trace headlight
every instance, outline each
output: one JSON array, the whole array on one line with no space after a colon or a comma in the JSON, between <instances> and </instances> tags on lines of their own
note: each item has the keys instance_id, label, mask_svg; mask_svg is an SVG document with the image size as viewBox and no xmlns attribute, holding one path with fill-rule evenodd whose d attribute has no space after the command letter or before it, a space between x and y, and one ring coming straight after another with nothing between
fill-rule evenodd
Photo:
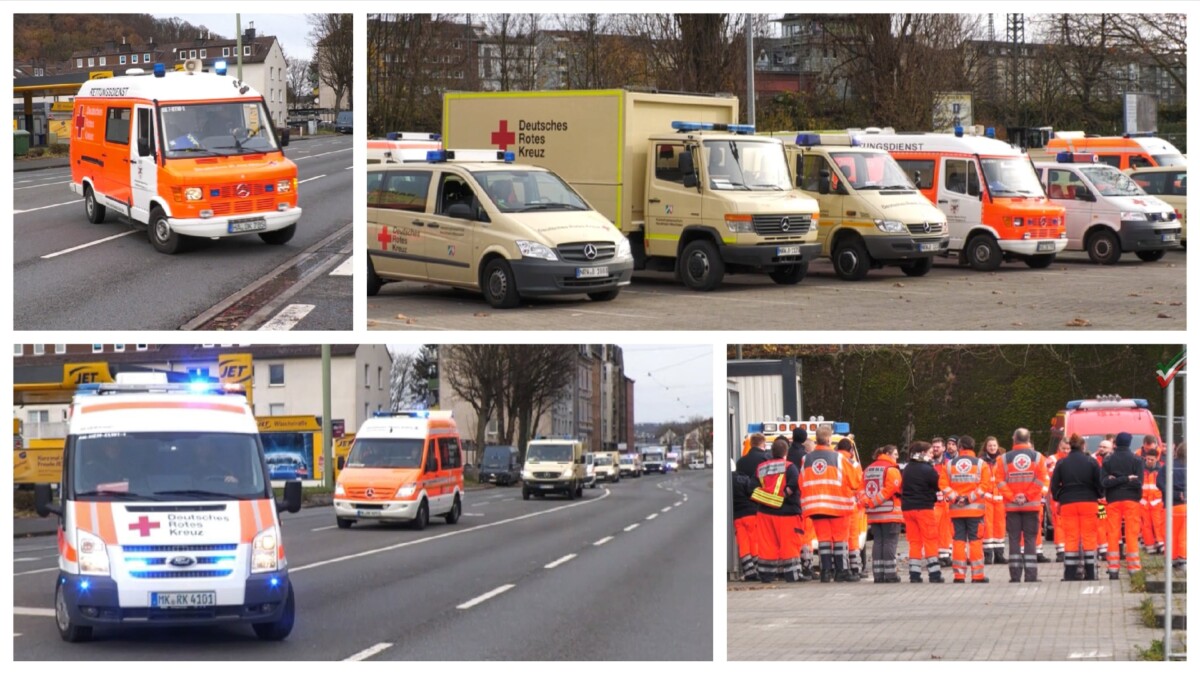
<instances>
[{"instance_id":1,"label":"headlight","mask_svg":"<svg viewBox=\"0 0 1200 675\"><path fill-rule=\"evenodd\" d=\"M198 201L202 199L203 195L202 189L198 187L189 187L184 189L184 196L187 201Z\"/></svg>"},{"instance_id":2,"label":"headlight","mask_svg":"<svg viewBox=\"0 0 1200 675\"><path fill-rule=\"evenodd\" d=\"M288 193L292 191L293 186L291 180L283 180L277 182L276 189L278 193Z\"/></svg>"},{"instance_id":3,"label":"headlight","mask_svg":"<svg viewBox=\"0 0 1200 675\"><path fill-rule=\"evenodd\" d=\"M727 228L734 233L753 233L753 220L751 215L745 214L726 214L724 218Z\"/></svg>"},{"instance_id":4,"label":"headlight","mask_svg":"<svg viewBox=\"0 0 1200 675\"><path fill-rule=\"evenodd\" d=\"M416 484L409 484L399 488L396 494L396 498L408 498L413 496L416 491Z\"/></svg>"},{"instance_id":5,"label":"headlight","mask_svg":"<svg viewBox=\"0 0 1200 675\"><path fill-rule=\"evenodd\" d=\"M876 219L874 222L878 229L887 233L902 233L906 231L904 224L898 221Z\"/></svg>"},{"instance_id":6,"label":"headlight","mask_svg":"<svg viewBox=\"0 0 1200 675\"><path fill-rule=\"evenodd\" d=\"M562 472L562 477L566 478L571 476L573 472L572 469L567 469Z\"/></svg>"},{"instance_id":7,"label":"headlight","mask_svg":"<svg viewBox=\"0 0 1200 675\"><path fill-rule=\"evenodd\" d=\"M1121 212L1121 220L1126 221L1146 221L1147 219L1145 212Z\"/></svg>"},{"instance_id":8,"label":"headlight","mask_svg":"<svg viewBox=\"0 0 1200 675\"><path fill-rule=\"evenodd\" d=\"M542 259L550 261L558 261L557 255L552 249L540 243L528 241L519 240L515 242L520 252L523 257Z\"/></svg>"},{"instance_id":9,"label":"headlight","mask_svg":"<svg viewBox=\"0 0 1200 675\"><path fill-rule=\"evenodd\" d=\"M99 538L82 530L77 530L78 537L77 542L78 546L80 574L106 576L110 574L108 557L105 543Z\"/></svg>"},{"instance_id":10,"label":"headlight","mask_svg":"<svg viewBox=\"0 0 1200 675\"><path fill-rule=\"evenodd\" d=\"M259 533L253 540L252 546L251 573L259 573L275 571L279 568L279 549L277 533L275 528L271 527Z\"/></svg>"},{"instance_id":11,"label":"headlight","mask_svg":"<svg viewBox=\"0 0 1200 675\"><path fill-rule=\"evenodd\" d=\"M345 496L345 490L342 484L339 482L335 488L335 496Z\"/></svg>"},{"instance_id":12,"label":"headlight","mask_svg":"<svg viewBox=\"0 0 1200 675\"><path fill-rule=\"evenodd\" d=\"M620 258L623 257L632 257L629 240L622 236L617 245L616 253L616 257Z\"/></svg>"}]
</instances>

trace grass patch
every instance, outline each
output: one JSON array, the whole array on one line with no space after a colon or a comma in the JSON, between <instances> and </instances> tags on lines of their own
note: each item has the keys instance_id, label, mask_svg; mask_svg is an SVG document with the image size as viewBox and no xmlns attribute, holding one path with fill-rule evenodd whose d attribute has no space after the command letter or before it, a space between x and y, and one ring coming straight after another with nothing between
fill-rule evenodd
<instances>
[{"instance_id":1,"label":"grass patch","mask_svg":"<svg viewBox=\"0 0 1200 675\"><path fill-rule=\"evenodd\" d=\"M1163 661L1165 656L1162 640L1154 640L1148 648L1144 649L1140 647L1136 647L1138 660L1147 661Z\"/></svg>"},{"instance_id":2,"label":"grass patch","mask_svg":"<svg viewBox=\"0 0 1200 675\"><path fill-rule=\"evenodd\" d=\"M68 157L70 153L69 144L54 144L56 145L31 147L25 158L32 159L51 157Z\"/></svg>"},{"instance_id":3,"label":"grass patch","mask_svg":"<svg viewBox=\"0 0 1200 675\"><path fill-rule=\"evenodd\" d=\"M1143 570L1147 572L1163 572L1165 568L1165 557L1160 555L1147 555L1142 558Z\"/></svg>"},{"instance_id":4,"label":"grass patch","mask_svg":"<svg viewBox=\"0 0 1200 675\"><path fill-rule=\"evenodd\" d=\"M1130 581L1131 589L1135 592L1146 592L1146 570L1141 570L1130 574Z\"/></svg>"},{"instance_id":5,"label":"grass patch","mask_svg":"<svg viewBox=\"0 0 1200 675\"><path fill-rule=\"evenodd\" d=\"M1144 625L1150 628L1156 628L1157 626L1155 607L1152 598L1145 597L1139 607L1139 612Z\"/></svg>"}]
</instances>

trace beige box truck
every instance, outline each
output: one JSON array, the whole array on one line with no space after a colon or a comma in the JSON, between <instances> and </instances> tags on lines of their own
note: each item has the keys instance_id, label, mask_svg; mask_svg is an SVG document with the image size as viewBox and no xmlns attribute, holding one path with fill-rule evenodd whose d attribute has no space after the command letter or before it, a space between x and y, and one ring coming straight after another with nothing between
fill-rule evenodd
<instances>
[{"instance_id":1,"label":"beige box truck","mask_svg":"<svg viewBox=\"0 0 1200 675\"><path fill-rule=\"evenodd\" d=\"M781 140L753 135L753 127L736 124L738 100L734 97L647 93L618 90L447 93L444 98L443 139L446 148L491 148L514 151L517 161L549 168L565 179L629 238L636 268L672 271L690 288L709 291L719 286L726 272L766 272L778 284L796 284L807 274L808 263L821 253L817 237L818 203L793 188Z\"/></svg>"}]
</instances>

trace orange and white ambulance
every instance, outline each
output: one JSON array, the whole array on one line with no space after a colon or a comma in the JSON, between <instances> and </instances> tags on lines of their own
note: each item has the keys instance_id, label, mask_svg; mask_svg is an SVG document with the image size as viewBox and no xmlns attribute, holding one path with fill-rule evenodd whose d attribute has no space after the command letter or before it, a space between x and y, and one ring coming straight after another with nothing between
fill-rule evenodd
<instances>
[{"instance_id":1,"label":"orange and white ambulance","mask_svg":"<svg viewBox=\"0 0 1200 675\"><path fill-rule=\"evenodd\" d=\"M1122 136L1087 136L1083 131L1062 131L1054 133L1054 138L1047 141L1039 156L1031 151L1031 156L1040 161L1053 161L1058 154L1065 152L1097 155L1098 161L1122 170L1152 166L1182 165L1186 163L1183 154L1167 140L1148 134L1126 134Z\"/></svg>"},{"instance_id":2,"label":"orange and white ambulance","mask_svg":"<svg viewBox=\"0 0 1200 675\"><path fill-rule=\"evenodd\" d=\"M135 379L120 373L115 384L82 384L72 402L64 455L60 502L52 502L49 484L36 486L35 501L38 515L58 515L58 567L54 593L55 620L62 639L72 643L89 639L96 627L249 623L261 639L282 640L294 624L295 600L281 537L279 511L299 511L301 483L288 482L283 503L275 502L256 423L240 385L167 384L165 373L135 374Z\"/></svg>"},{"instance_id":3,"label":"orange and white ambulance","mask_svg":"<svg viewBox=\"0 0 1200 675\"><path fill-rule=\"evenodd\" d=\"M442 146L440 134L434 133L410 132L389 132L384 139L368 139L367 144L367 164L398 163L403 161L404 156L403 151L408 150L428 151L433 150L441 150Z\"/></svg>"},{"instance_id":4,"label":"orange and white ambulance","mask_svg":"<svg viewBox=\"0 0 1200 675\"><path fill-rule=\"evenodd\" d=\"M454 525L461 516L464 487L461 444L457 426L450 411L413 411L381 412L364 422L357 434L346 462L338 477L334 498L336 522L339 528L348 528L357 521L409 521L416 530L424 530L431 516L443 517L447 524Z\"/></svg>"},{"instance_id":5,"label":"orange and white ambulance","mask_svg":"<svg viewBox=\"0 0 1200 675\"><path fill-rule=\"evenodd\" d=\"M147 225L149 242L160 252L172 254L182 250L188 237L217 238L256 232L266 244L281 245L292 239L302 211L298 204L296 165L281 152L289 136L274 129L263 96L245 83L222 74L200 72L200 61L187 61L183 71L166 72L164 64L156 64L152 74L132 68L123 76L93 80L83 84L74 100L73 133L70 144L71 192L83 196L86 215L92 223L102 223L109 208L133 222Z\"/></svg>"},{"instance_id":6,"label":"orange and white ambulance","mask_svg":"<svg viewBox=\"0 0 1200 675\"><path fill-rule=\"evenodd\" d=\"M949 229L949 251L959 252L960 262L982 271L996 270L1005 260L1021 260L1032 268L1046 268L1067 244L1064 209L1049 202L1028 157L1021 150L993 138L965 134L961 128L954 133L897 133L889 129L871 128L854 132L860 146L886 149L908 174L920 191L946 215Z\"/></svg>"}]
</instances>

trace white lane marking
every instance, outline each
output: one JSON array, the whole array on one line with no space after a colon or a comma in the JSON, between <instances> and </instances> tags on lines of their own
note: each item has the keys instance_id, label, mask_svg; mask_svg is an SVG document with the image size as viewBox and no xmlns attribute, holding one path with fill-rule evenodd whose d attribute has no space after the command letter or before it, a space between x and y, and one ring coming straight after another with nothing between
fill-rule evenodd
<instances>
[{"instance_id":1,"label":"white lane marking","mask_svg":"<svg viewBox=\"0 0 1200 675\"><path fill-rule=\"evenodd\" d=\"M396 550L428 542L465 534L524 520L559 511L594 504L610 496L610 492L606 489L604 494L588 501L576 502L499 521L456 530L415 540L398 543L383 547L345 555L300 566L290 568L288 573L295 573L328 565Z\"/></svg>"},{"instance_id":2,"label":"white lane marking","mask_svg":"<svg viewBox=\"0 0 1200 675\"><path fill-rule=\"evenodd\" d=\"M321 178L326 177L326 174L321 174L323 175L320 175L309 178L300 181L299 180L297 184L301 184Z\"/></svg>"},{"instance_id":3,"label":"white lane marking","mask_svg":"<svg viewBox=\"0 0 1200 675\"><path fill-rule=\"evenodd\" d=\"M562 564L567 562L576 557L576 554L569 554L552 562L545 565L544 566L545 569L553 569Z\"/></svg>"},{"instance_id":4,"label":"white lane marking","mask_svg":"<svg viewBox=\"0 0 1200 675\"><path fill-rule=\"evenodd\" d=\"M348 257L345 261L328 274L331 276L353 276L353 257Z\"/></svg>"},{"instance_id":5,"label":"white lane marking","mask_svg":"<svg viewBox=\"0 0 1200 675\"><path fill-rule=\"evenodd\" d=\"M506 498L501 500L501 501L508 502L513 501L516 499L514 498Z\"/></svg>"},{"instance_id":6,"label":"white lane marking","mask_svg":"<svg viewBox=\"0 0 1200 675\"><path fill-rule=\"evenodd\" d=\"M592 544L595 546L600 546L614 539L612 536L608 536L597 541Z\"/></svg>"},{"instance_id":7,"label":"white lane marking","mask_svg":"<svg viewBox=\"0 0 1200 675\"><path fill-rule=\"evenodd\" d=\"M300 157L295 158L293 161L300 161L304 160L338 153L351 151L353 149L351 147L342 149Z\"/></svg>"},{"instance_id":8,"label":"white lane marking","mask_svg":"<svg viewBox=\"0 0 1200 675\"><path fill-rule=\"evenodd\" d=\"M68 180L66 181L60 181L40 184L36 185L14 188L14 190L30 189L34 189L46 186L53 185L69 183L72 182Z\"/></svg>"},{"instance_id":9,"label":"white lane marking","mask_svg":"<svg viewBox=\"0 0 1200 675\"><path fill-rule=\"evenodd\" d=\"M124 232L87 243L49 254L41 256L42 259L51 259L62 255L107 242L136 233L139 230L131 230Z\"/></svg>"},{"instance_id":10,"label":"white lane marking","mask_svg":"<svg viewBox=\"0 0 1200 675\"><path fill-rule=\"evenodd\" d=\"M501 594L515 587L514 583L501 586L457 606L458 609L468 609L485 601Z\"/></svg>"},{"instance_id":11,"label":"white lane marking","mask_svg":"<svg viewBox=\"0 0 1200 675\"><path fill-rule=\"evenodd\" d=\"M393 646L392 643L378 643L378 644L357 653L345 659L345 661L362 661Z\"/></svg>"},{"instance_id":12,"label":"white lane marking","mask_svg":"<svg viewBox=\"0 0 1200 675\"><path fill-rule=\"evenodd\" d=\"M66 205L80 203L83 199L77 199L71 201L53 204L45 206L21 210L15 210L13 214L17 215L56 207Z\"/></svg>"},{"instance_id":13,"label":"white lane marking","mask_svg":"<svg viewBox=\"0 0 1200 675\"><path fill-rule=\"evenodd\" d=\"M21 633L14 633L14 638L19 637L23 636L22 635Z\"/></svg>"},{"instance_id":14,"label":"white lane marking","mask_svg":"<svg viewBox=\"0 0 1200 675\"><path fill-rule=\"evenodd\" d=\"M337 527L336 523L335 525L328 526L316 528L311 529L310 531L314 532L327 530L336 528Z\"/></svg>"},{"instance_id":15,"label":"white lane marking","mask_svg":"<svg viewBox=\"0 0 1200 675\"><path fill-rule=\"evenodd\" d=\"M51 568L45 568L20 572L16 572L13 576L20 576L33 574L45 572L50 571L58 571L59 567L53 567Z\"/></svg>"},{"instance_id":16,"label":"white lane marking","mask_svg":"<svg viewBox=\"0 0 1200 675\"><path fill-rule=\"evenodd\" d=\"M487 514L481 513L467 513L465 512L460 515L467 517L482 517L486 515Z\"/></svg>"},{"instance_id":17,"label":"white lane marking","mask_svg":"<svg viewBox=\"0 0 1200 675\"><path fill-rule=\"evenodd\" d=\"M653 513L655 514L651 514L646 517L646 520L652 520L658 517L658 513Z\"/></svg>"},{"instance_id":18,"label":"white lane marking","mask_svg":"<svg viewBox=\"0 0 1200 675\"><path fill-rule=\"evenodd\" d=\"M687 494L684 494L683 496L683 500L685 503L688 499L688 498Z\"/></svg>"},{"instance_id":19,"label":"white lane marking","mask_svg":"<svg viewBox=\"0 0 1200 675\"><path fill-rule=\"evenodd\" d=\"M55 557L57 556L41 556L39 557L29 557L15 558L13 562L27 562L40 560Z\"/></svg>"},{"instance_id":20,"label":"white lane marking","mask_svg":"<svg viewBox=\"0 0 1200 675\"><path fill-rule=\"evenodd\" d=\"M1082 589L1081 594L1087 595L1094 594L1099 594L1105 591L1105 586L1089 586Z\"/></svg>"},{"instance_id":21,"label":"white lane marking","mask_svg":"<svg viewBox=\"0 0 1200 675\"><path fill-rule=\"evenodd\" d=\"M315 308L315 305L307 304L290 304L283 309L270 320L261 326L258 330L263 331L287 331L291 330Z\"/></svg>"},{"instance_id":22,"label":"white lane marking","mask_svg":"<svg viewBox=\"0 0 1200 675\"><path fill-rule=\"evenodd\" d=\"M629 532L639 527L640 523L635 523L633 524L628 526L624 528L624 532Z\"/></svg>"},{"instance_id":23,"label":"white lane marking","mask_svg":"<svg viewBox=\"0 0 1200 675\"><path fill-rule=\"evenodd\" d=\"M1103 652L1095 649L1078 652L1070 652L1068 656L1069 659L1108 659L1112 657L1112 652Z\"/></svg>"},{"instance_id":24,"label":"white lane marking","mask_svg":"<svg viewBox=\"0 0 1200 675\"><path fill-rule=\"evenodd\" d=\"M50 608L13 607L14 615L25 616L48 617L54 617L55 613L54 609Z\"/></svg>"},{"instance_id":25,"label":"white lane marking","mask_svg":"<svg viewBox=\"0 0 1200 675\"><path fill-rule=\"evenodd\" d=\"M348 166L350 167L345 167L344 171L345 170L350 170L354 168L353 166Z\"/></svg>"},{"instance_id":26,"label":"white lane marking","mask_svg":"<svg viewBox=\"0 0 1200 675\"><path fill-rule=\"evenodd\" d=\"M672 507L670 506L668 506L661 509L662 514L670 511Z\"/></svg>"},{"instance_id":27,"label":"white lane marking","mask_svg":"<svg viewBox=\"0 0 1200 675\"><path fill-rule=\"evenodd\" d=\"M678 501L673 504L674 507L680 507L683 503L682 501Z\"/></svg>"},{"instance_id":28,"label":"white lane marking","mask_svg":"<svg viewBox=\"0 0 1200 675\"><path fill-rule=\"evenodd\" d=\"M480 501L482 502L477 502L473 505L478 506L484 506L489 504L491 502L485 501Z\"/></svg>"}]
</instances>

